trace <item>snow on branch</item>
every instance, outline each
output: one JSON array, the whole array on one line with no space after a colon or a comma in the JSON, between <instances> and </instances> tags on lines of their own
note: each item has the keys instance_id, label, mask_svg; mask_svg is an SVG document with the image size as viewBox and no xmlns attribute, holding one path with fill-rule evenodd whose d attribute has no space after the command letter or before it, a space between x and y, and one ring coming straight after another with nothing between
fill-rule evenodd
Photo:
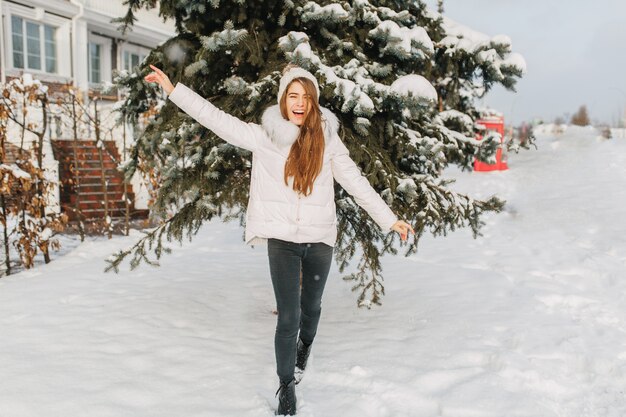
<instances>
[{"instance_id":1,"label":"snow on branch","mask_svg":"<svg viewBox=\"0 0 626 417\"><path fill-rule=\"evenodd\" d=\"M48 86L43 84L40 80L34 79L32 75L28 73L24 73L21 77L17 77L8 82L8 91L15 91L20 92L24 91L28 89L30 94L39 95L46 95L48 91Z\"/></svg>"},{"instance_id":2,"label":"snow on branch","mask_svg":"<svg viewBox=\"0 0 626 417\"><path fill-rule=\"evenodd\" d=\"M445 47L449 50L448 53L452 53L461 50L467 53L474 53L479 50L490 46L492 40L489 36L460 24L453 20L445 16L442 16L442 28L444 29L446 36L440 41L440 45Z\"/></svg>"},{"instance_id":3,"label":"snow on branch","mask_svg":"<svg viewBox=\"0 0 626 417\"><path fill-rule=\"evenodd\" d=\"M214 52L222 48L235 46L244 39L248 34L247 30L244 29L236 30L234 28L233 22L229 20L225 23L223 31L213 33L212 35L203 37L200 38L203 47L212 52Z\"/></svg>"},{"instance_id":4,"label":"snow on branch","mask_svg":"<svg viewBox=\"0 0 626 417\"><path fill-rule=\"evenodd\" d=\"M437 101L437 93L435 89L427 79L422 76L415 74L411 74L399 77L390 85L390 91L398 95L410 98L432 101Z\"/></svg>"},{"instance_id":5,"label":"snow on branch","mask_svg":"<svg viewBox=\"0 0 626 417\"><path fill-rule=\"evenodd\" d=\"M31 180L31 175L25 171L15 164L0 164L0 172L3 176L8 174L17 179Z\"/></svg>"},{"instance_id":6,"label":"snow on branch","mask_svg":"<svg viewBox=\"0 0 626 417\"><path fill-rule=\"evenodd\" d=\"M457 110L451 109L453 110L446 110L438 113L435 119L438 122L440 119L445 125L451 122L455 122L462 126L464 131L472 132L474 128L474 120L468 115L464 113Z\"/></svg>"},{"instance_id":7,"label":"snow on branch","mask_svg":"<svg viewBox=\"0 0 626 417\"><path fill-rule=\"evenodd\" d=\"M325 21L340 22L347 19L349 17L349 13L339 4L335 3L324 6L321 6L314 2L308 2L303 8L302 20L305 22L310 21Z\"/></svg>"},{"instance_id":8,"label":"snow on branch","mask_svg":"<svg viewBox=\"0 0 626 417\"><path fill-rule=\"evenodd\" d=\"M277 71L274 72L260 79L256 82L249 83L239 76L232 76L224 80L223 85L228 94L233 95L246 96L250 102L246 108L245 113L249 113L253 111L259 101L261 101L264 95L265 94L271 91L276 83L276 79L280 78L280 73Z\"/></svg>"},{"instance_id":9,"label":"snow on branch","mask_svg":"<svg viewBox=\"0 0 626 417\"><path fill-rule=\"evenodd\" d=\"M291 31L286 35L280 38L278 44L280 49L284 51L293 51L302 43L309 43L309 38L307 34L303 32Z\"/></svg>"},{"instance_id":10,"label":"snow on branch","mask_svg":"<svg viewBox=\"0 0 626 417\"><path fill-rule=\"evenodd\" d=\"M412 14L407 10L403 10L399 12L395 12L395 11L387 7L379 7L378 10L380 14L383 19L401 20L410 19Z\"/></svg>"},{"instance_id":11,"label":"snow on branch","mask_svg":"<svg viewBox=\"0 0 626 417\"><path fill-rule=\"evenodd\" d=\"M385 43L385 47L382 49L382 53L387 53L402 58L407 58L415 56L423 57L423 53L430 55L434 52L434 46L432 41L424 28L417 26L411 28L405 27L400 27L396 22L389 20L384 20L377 25L379 26L369 31L369 37L380 40Z\"/></svg>"},{"instance_id":12,"label":"snow on branch","mask_svg":"<svg viewBox=\"0 0 626 417\"><path fill-rule=\"evenodd\" d=\"M511 53L502 61L501 66L502 68L507 67L511 67L517 69L521 74L525 74L527 71L527 65L525 60L521 54L517 53Z\"/></svg>"}]
</instances>

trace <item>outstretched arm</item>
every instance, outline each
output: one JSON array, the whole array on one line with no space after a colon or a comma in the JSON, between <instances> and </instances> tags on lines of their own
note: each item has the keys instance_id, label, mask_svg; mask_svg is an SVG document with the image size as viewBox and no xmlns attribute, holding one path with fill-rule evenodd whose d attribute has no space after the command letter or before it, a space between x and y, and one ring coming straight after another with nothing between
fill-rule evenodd
<instances>
[{"instance_id":1,"label":"outstretched arm","mask_svg":"<svg viewBox=\"0 0 626 417\"><path fill-rule=\"evenodd\" d=\"M386 232L390 230L398 232L403 240L407 240L409 232L415 233L411 225L397 218L397 217L373 188L369 182L362 174L359 168L350 157L347 149L340 139L337 138L339 149L331 161L333 175L336 181L354 198L358 205L365 209L377 224Z\"/></svg>"},{"instance_id":2,"label":"outstretched arm","mask_svg":"<svg viewBox=\"0 0 626 417\"><path fill-rule=\"evenodd\" d=\"M180 83L174 87L167 76L157 67L150 65L154 72L147 75L144 79L148 82L154 82L159 84L165 91L168 95L170 100L186 113L221 138L231 144L248 150L253 151L257 148L259 140L263 136L262 129L257 125L245 122L220 110L208 101L187 87Z\"/></svg>"}]
</instances>

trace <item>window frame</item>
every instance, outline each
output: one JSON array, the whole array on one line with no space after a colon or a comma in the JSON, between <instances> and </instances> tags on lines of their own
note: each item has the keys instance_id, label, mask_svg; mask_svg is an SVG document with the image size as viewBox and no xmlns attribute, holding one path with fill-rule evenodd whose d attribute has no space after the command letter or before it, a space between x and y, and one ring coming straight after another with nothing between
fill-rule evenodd
<instances>
[{"instance_id":1,"label":"window frame","mask_svg":"<svg viewBox=\"0 0 626 417\"><path fill-rule=\"evenodd\" d=\"M10 63L12 68L17 70L38 72L53 75L58 75L58 44L57 35L58 27L50 24L23 17L17 14L11 14L10 19L10 27L11 35L10 39L11 45ZM31 42L33 38L29 33L29 27L37 26L37 40L38 46L37 55L31 53L34 48L31 47ZM22 39L21 51L16 51L15 39L17 34L14 25L17 20L21 20L21 32L19 35ZM53 30L52 56L53 68L50 72L48 65L50 57L49 50L48 29ZM16 52L22 55L22 67L16 66ZM31 66L31 60L33 56L38 60L39 67Z\"/></svg>"},{"instance_id":2,"label":"window frame","mask_svg":"<svg viewBox=\"0 0 626 417\"><path fill-rule=\"evenodd\" d=\"M102 53L103 51L102 44L93 42L88 42L88 78L89 84L99 84L103 82L102 78ZM97 60L98 65L97 68L94 68L94 60ZM94 79L95 71L97 71L97 80ZM94 47L96 51L96 54L94 54Z\"/></svg>"},{"instance_id":3,"label":"window frame","mask_svg":"<svg viewBox=\"0 0 626 417\"><path fill-rule=\"evenodd\" d=\"M3 63L4 73L7 77L18 77L24 73L31 73L43 81L62 83L68 82L72 77L72 45L71 38L72 21L71 17L51 13L40 7L29 7L8 1L0 2L2 24L0 36L4 45ZM43 36L44 45L41 52L43 56L41 69L33 69L28 67L26 51L23 51L24 68L14 66L12 22L13 17L18 18L41 25L47 25L55 28L55 72L46 72L45 49L45 32ZM49 0L58 6L58 0ZM68 4L69 8L73 7Z\"/></svg>"},{"instance_id":4,"label":"window frame","mask_svg":"<svg viewBox=\"0 0 626 417\"><path fill-rule=\"evenodd\" d=\"M104 84L112 82L112 59L111 55L113 39L103 36L101 36L89 31L87 39L87 56L86 60L87 74L87 81L90 88L96 88L100 87ZM100 82L94 82L92 78L91 45L100 45Z\"/></svg>"},{"instance_id":5,"label":"window frame","mask_svg":"<svg viewBox=\"0 0 626 417\"><path fill-rule=\"evenodd\" d=\"M150 53L150 49L145 47L127 43L126 43L121 46L120 50L119 59L119 64L118 66L120 71L129 70L127 71L132 72L134 68L132 65L132 55L136 55L138 57L138 61L137 65L140 65L143 61ZM126 68L126 55L129 54L130 68Z\"/></svg>"}]
</instances>

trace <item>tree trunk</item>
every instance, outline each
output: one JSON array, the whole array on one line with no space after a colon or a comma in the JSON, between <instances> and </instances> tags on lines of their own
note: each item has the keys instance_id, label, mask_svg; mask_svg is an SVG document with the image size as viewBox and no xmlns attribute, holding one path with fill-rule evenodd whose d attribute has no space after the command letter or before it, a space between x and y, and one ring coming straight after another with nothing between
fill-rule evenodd
<instances>
[{"instance_id":1,"label":"tree trunk","mask_svg":"<svg viewBox=\"0 0 626 417\"><path fill-rule=\"evenodd\" d=\"M3 242L5 251L5 255L6 275L10 275L11 273L9 240L9 236L7 228L8 224L7 213L7 205L6 200L4 194L0 194L0 209L4 220L3 231ZM4 125L0 125L0 129L3 129L0 132L0 151L2 152L3 160L0 162L4 163L4 156L6 155L5 144L5 136Z\"/></svg>"},{"instance_id":2,"label":"tree trunk","mask_svg":"<svg viewBox=\"0 0 626 417\"><path fill-rule=\"evenodd\" d=\"M24 144L26 128L26 116L27 112L25 110L27 106L26 99L26 97L23 97L23 101L22 106L23 106L21 128L20 146L20 150L24 150Z\"/></svg>"},{"instance_id":3,"label":"tree trunk","mask_svg":"<svg viewBox=\"0 0 626 417\"><path fill-rule=\"evenodd\" d=\"M3 240L5 251L5 255L6 275L11 275L10 254L9 245L10 245L8 233L7 228L7 213L5 196L2 194L0 197L0 207L2 211L2 215L5 220L5 223L3 229Z\"/></svg>"},{"instance_id":4,"label":"tree trunk","mask_svg":"<svg viewBox=\"0 0 626 417\"><path fill-rule=\"evenodd\" d=\"M40 134L38 134L38 140L37 159L38 167L44 174L43 159L43 149L44 137L47 129L48 121L48 102L46 97L41 101L42 109L42 121L43 125ZM44 185L44 180L37 178L37 183L36 190L40 203L40 207L39 209L41 218L44 219L46 215L45 209L46 205L44 202L45 194ZM46 244L41 248L43 253L45 263L47 264L50 262L49 245L46 241Z\"/></svg>"}]
</instances>

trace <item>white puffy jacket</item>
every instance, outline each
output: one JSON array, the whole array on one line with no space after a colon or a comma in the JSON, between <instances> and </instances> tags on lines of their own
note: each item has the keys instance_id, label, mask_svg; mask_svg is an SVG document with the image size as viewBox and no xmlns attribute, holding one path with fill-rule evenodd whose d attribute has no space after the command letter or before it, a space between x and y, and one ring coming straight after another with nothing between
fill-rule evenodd
<instances>
[{"instance_id":1,"label":"white puffy jacket","mask_svg":"<svg viewBox=\"0 0 626 417\"><path fill-rule=\"evenodd\" d=\"M264 243L269 237L297 243L309 243L322 242L334 247L337 234L333 178L337 181L374 220L385 232L390 230L398 219L370 184L350 157L347 149L338 136L338 118L327 109L323 108L325 147L322 170L314 183L312 193L307 196L300 195L292 189L292 177L286 186L284 182L284 168L291 146L298 137L299 127L282 117L278 105L271 106L263 113L261 125L244 122L222 111L184 85L179 83L168 98L201 124L229 143L252 152L252 168L249 201L247 209L245 241L249 244Z\"/></svg>"}]
</instances>

